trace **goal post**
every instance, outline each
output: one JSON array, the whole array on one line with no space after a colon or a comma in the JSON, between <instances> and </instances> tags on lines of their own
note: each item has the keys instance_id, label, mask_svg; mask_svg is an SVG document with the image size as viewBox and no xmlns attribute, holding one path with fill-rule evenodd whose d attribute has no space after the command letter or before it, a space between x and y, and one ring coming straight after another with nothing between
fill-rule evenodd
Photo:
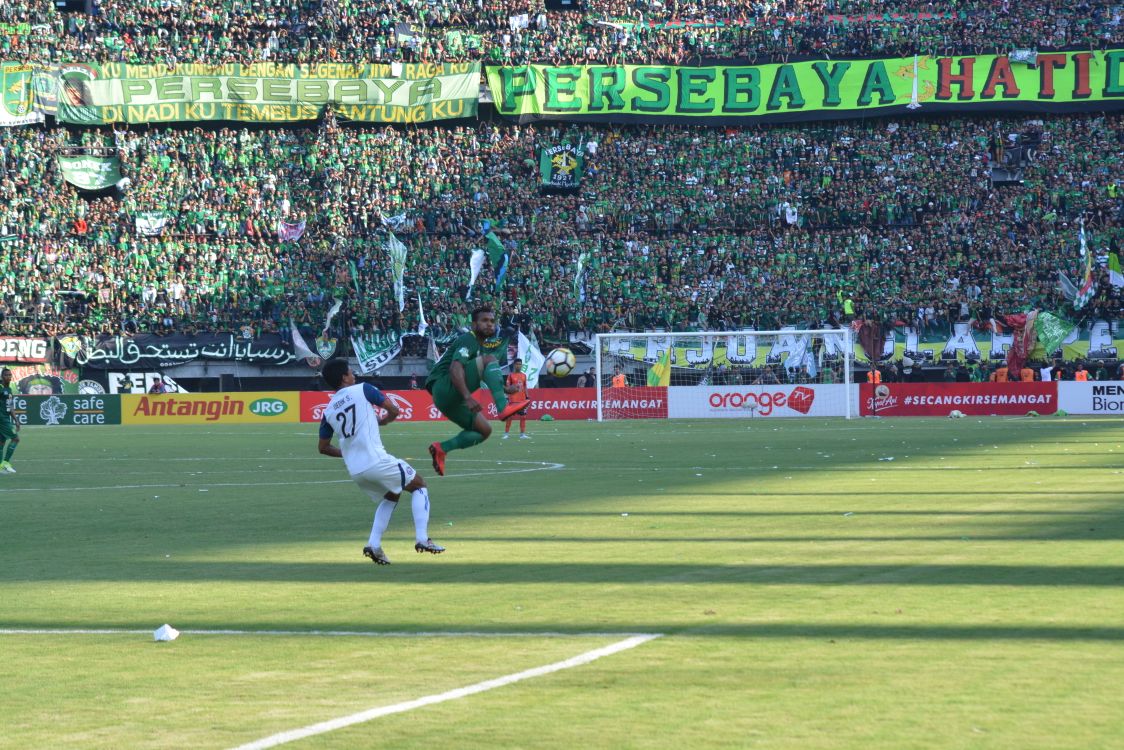
<instances>
[{"instance_id":1,"label":"goal post","mask_svg":"<svg viewBox=\"0 0 1124 750\"><path fill-rule=\"evenodd\" d=\"M858 413L858 395L853 378L855 351L851 327L824 329L796 329L689 332L621 332L596 335L595 353L597 420L657 418L733 418L823 416L855 417Z\"/></svg>"}]
</instances>

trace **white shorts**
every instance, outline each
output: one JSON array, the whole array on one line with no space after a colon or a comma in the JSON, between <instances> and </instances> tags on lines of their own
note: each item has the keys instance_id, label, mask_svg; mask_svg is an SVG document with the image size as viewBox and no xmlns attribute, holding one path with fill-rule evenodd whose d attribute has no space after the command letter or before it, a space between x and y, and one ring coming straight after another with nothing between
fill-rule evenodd
<instances>
[{"instance_id":1,"label":"white shorts","mask_svg":"<svg viewBox=\"0 0 1124 750\"><path fill-rule=\"evenodd\" d=\"M360 473L351 476L356 484L374 500L381 500L388 493L400 494L415 477L417 473L409 464L392 456L388 455Z\"/></svg>"}]
</instances>

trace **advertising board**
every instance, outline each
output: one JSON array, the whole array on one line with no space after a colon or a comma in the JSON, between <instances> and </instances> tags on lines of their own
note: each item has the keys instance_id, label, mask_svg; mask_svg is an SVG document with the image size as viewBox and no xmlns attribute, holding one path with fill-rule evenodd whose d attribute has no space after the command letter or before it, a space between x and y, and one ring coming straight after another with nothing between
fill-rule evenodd
<instances>
[{"instance_id":1,"label":"advertising board","mask_svg":"<svg viewBox=\"0 0 1124 750\"><path fill-rule=\"evenodd\" d=\"M860 415L865 416L948 416L951 411L957 410L968 416L1008 415L1025 415L1031 410L1043 415L1056 413L1058 407L1058 383L1053 382L1011 383L902 383L864 384L860 385Z\"/></svg>"},{"instance_id":2,"label":"advertising board","mask_svg":"<svg viewBox=\"0 0 1124 750\"><path fill-rule=\"evenodd\" d=\"M710 386L672 387L668 389L668 417L673 418L825 417L846 417L846 385L777 385Z\"/></svg>"},{"instance_id":3,"label":"advertising board","mask_svg":"<svg viewBox=\"0 0 1124 750\"><path fill-rule=\"evenodd\" d=\"M93 395L56 395L44 396L14 395L11 400L16 419L22 425L54 426L59 425L108 425L121 423L121 405L117 396Z\"/></svg>"},{"instance_id":4,"label":"advertising board","mask_svg":"<svg viewBox=\"0 0 1124 750\"><path fill-rule=\"evenodd\" d=\"M293 423L300 419L300 395L295 392L241 392L241 393L133 395L121 395L121 420L123 424L170 424Z\"/></svg>"},{"instance_id":5,"label":"advertising board","mask_svg":"<svg viewBox=\"0 0 1124 750\"><path fill-rule=\"evenodd\" d=\"M1124 416L1124 381L1107 381L1103 382L1060 382L1056 384L1059 392L1058 403L1059 408L1071 414L1104 415Z\"/></svg>"}]
</instances>

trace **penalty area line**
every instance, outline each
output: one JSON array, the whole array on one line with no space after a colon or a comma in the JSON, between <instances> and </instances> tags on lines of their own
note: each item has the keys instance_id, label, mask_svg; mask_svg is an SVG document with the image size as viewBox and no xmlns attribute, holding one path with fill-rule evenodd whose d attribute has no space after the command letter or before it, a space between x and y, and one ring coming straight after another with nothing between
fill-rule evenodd
<instances>
[{"instance_id":1,"label":"penalty area line","mask_svg":"<svg viewBox=\"0 0 1124 750\"><path fill-rule=\"evenodd\" d=\"M365 711L272 735L256 741L238 746L235 750L262 750L313 736L323 734L390 715L466 697L537 677L590 663L598 659L636 647L661 636L661 634L645 634L631 637L604 647L586 652L565 660L488 680L464 687L396 704L369 709Z\"/></svg>"}]
</instances>

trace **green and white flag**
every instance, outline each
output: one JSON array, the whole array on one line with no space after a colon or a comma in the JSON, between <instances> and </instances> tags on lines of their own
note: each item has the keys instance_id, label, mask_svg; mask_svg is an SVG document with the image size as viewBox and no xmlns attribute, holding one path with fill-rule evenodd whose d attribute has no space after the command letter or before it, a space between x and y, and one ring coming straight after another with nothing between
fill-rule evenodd
<instances>
[{"instance_id":1,"label":"green and white flag","mask_svg":"<svg viewBox=\"0 0 1124 750\"><path fill-rule=\"evenodd\" d=\"M402 341L400 331L391 331L386 333L374 333L361 336L353 336L350 341L354 353L358 360L360 374L367 375L375 372L399 355L402 348Z\"/></svg>"},{"instance_id":2,"label":"green and white flag","mask_svg":"<svg viewBox=\"0 0 1124 750\"><path fill-rule=\"evenodd\" d=\"M1120 258L1118 253L1110 252L1108 256L1108 272L1110 283L1114 288L1124 287L1124 273L1122 273Z\"/></svg>"},{"instance_id":3,"label":"green and white flag","mask_svg":"<svg viewBox=\"0 0 1124 750\"><path fill-rule=\"evenodd\" d=\"M120 163L118 157L80 156L59 156L58 161L60 169L65 180L76 187L86 190L101 190L114 186L121 181Z\"/></svg>"},{"instance_id":4,"label":"green and white flag","mask_svg":"<svg viewBox=\"0 0 1124 750\"><path fill-rule=\"evenodd\" d=\"M419 321L417 329L417 335L424 336L429 327L425 317L421 298L419 293L417 297L419 312Z\"/></svg>"},{"instance_id":5,"label":"green and white flag","mask_svg":"<svg viewBox=\"0 0 1124 750\"><path fill-rule=\"evenodd\" d=\"M168 215L162 211L146 211L142 212L138 212L135 220L136 230L138 234L146 236L154 236L162 234L163 231L169 220Z\"/></svg>"},{"instance_id":6,"label":"green and white flag","mask_svg":"<svg viewBox=\"0 0 1124 750\"><path fill-rule=\"evenodd\" d=\"M527 375L527 388L537 388L540 374L545 363L545 358L540 349L536 339L526 337L522 332L518 332L517 343L517 357L523 361L523 372Z\"/></svg>"},{"instance_id":7,"label":"green and white flag","mask_svg":"<svg viewBox=\"0 0 1124 750\"><path fill-rule=\"evenodd\" d=\"M562 144L557 146L541 148L540 157L540 190L547 192L577 192L580 188L583 170L583 158L579 149L572 144Z\"/></svg>"},{"instance_id":8,"label":"green and white flag","mask_svg":"<svg viewBox=\"0 0 1124 750\"><path fill-rule=\"evenodd\" d=\"M481 249L477 248L472 250L470 258L470 278L466 294L466 302L471 298L471 291L482 269L485 256L485 252Z\"/></svg>"},{"instance_id":9,"label":"green and white flag","mask_svg":"<svg viewBox=\"0 0 1124 750\"><path fill-rule=\"evenodd\" d=\"M404 273L406 265L407 248L391 231L386 246L391 261L394 283L394 289L398 305L399 312L404 311L405 301Z\"/></svg>"},{"instance_id":10,"label":"green and white flag","mask_svg":"<svg viewBox=\"0 0 1124 750\"><path fill-rule=\"evenodd\" d=\"M576 269L573 287L574 299L578 302L584 302L585 298L584 290L582 287L582 278L584 273L586 262L589 257L589 253L585 252L581 252L576 263Z\"/></svg>"},{"instance_id":11,"label":"green and white flag","mask_svg":"<svg viewBox=\"0 0 1124 750\"><path fill-rule=\"evenodd\" d=\"M1073 303L1074 309L1079 310L1085 307L1095 296L1097 290L1093 268L1093 254L1088 251L1084 224L1082 220L1079 232L1080 251L1081 257L1085 259L1085 271L1084 280Z\"/></svg>"}]
</instances>

